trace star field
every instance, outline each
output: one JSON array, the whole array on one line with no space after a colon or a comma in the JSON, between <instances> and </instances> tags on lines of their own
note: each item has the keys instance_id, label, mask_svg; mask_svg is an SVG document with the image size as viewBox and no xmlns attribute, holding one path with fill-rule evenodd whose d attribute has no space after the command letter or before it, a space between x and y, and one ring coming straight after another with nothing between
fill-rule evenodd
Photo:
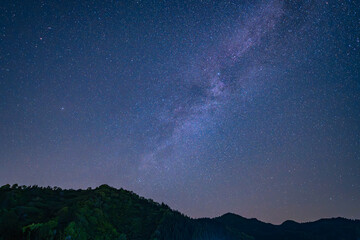
<instances>
[{"instance_id":1,"label":"star field","mask_svg":"<svg viewBox=\"0 0 360 240\"><path fill-rule=\"evenodd\" d=\"M0 185L12 183L70 188L94 187L105 183L118 188L122 187L143 196L166 204L192 217L213 217L229 212L274 223L280 223L287 219L307 221L328 217L360 218L360 37L360 4L354 1L153 1L1 1L0 9Z\"/></svg>"}]
</instances>

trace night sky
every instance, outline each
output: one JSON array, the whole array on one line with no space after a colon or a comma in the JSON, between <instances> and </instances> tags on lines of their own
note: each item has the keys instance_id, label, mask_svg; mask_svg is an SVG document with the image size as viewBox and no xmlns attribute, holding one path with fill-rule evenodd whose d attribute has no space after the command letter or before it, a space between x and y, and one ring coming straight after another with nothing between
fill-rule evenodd
<instances>
[{"instance_id":1,"label":"night sky","mask_svg":"<svg viewBox=\"0 0 360 240\"><path fill-rule=\"evenodd\" d=\"M360 2L350 0L336 1L230 1L183 0L113 1L41 1L1 0L0 8L0 185L17 183L23 185L56 186L75 189L99 186L104 183L117 188L125 188L145 197L161 202L192 217L213 217L229 212L274 223L280 223L285 220L309 221L327 217L360 218Z\"/></svg>"}]
</instances>

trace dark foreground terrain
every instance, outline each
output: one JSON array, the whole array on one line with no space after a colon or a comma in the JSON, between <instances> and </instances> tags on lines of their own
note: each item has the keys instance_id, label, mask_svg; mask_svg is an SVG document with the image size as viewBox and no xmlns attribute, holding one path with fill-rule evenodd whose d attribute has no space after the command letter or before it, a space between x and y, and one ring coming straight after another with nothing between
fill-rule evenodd
<instances>
[{"instance_id":1,"label":"dark foreground terrain","mask_svg":"<svg viewBox=\"0 0 360 240\"><path fill-rule=\"evenodd\" d=\"M324 219L309 223L298 223L291 221L287 221L280 225L274 225L262 222L255 219L247 219L237 215L229 213L213 219L192 219L176 211L172 210L164 204L159 204L151 200L140 197L132 192L103 185L95 189L81 190L65 190L58 188L43 188L35 186L30 187L14 185L5 185L0 188L0 240L21 239L91 239L144 240L148 239L179 240L185 240L192 239L199 240L256 239L263 240L300 239L318 239L335 240L360 239L360 221L340 218Z\"/></svg>"}]
</instances>

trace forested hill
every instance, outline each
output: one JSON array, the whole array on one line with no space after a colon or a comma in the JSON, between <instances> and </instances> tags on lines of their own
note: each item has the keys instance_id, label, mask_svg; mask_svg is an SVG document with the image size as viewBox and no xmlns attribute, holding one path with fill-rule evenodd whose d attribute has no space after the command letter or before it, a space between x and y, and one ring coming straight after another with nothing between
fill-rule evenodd
<instances>
[{"instance_id":1,"label":"forested hill","mask_svg":"<svg viewBox=\"0 0 360 240\"><path fill-rule=\"evenodd\" d=\"M167 205L157 203L151 200L140 197L132 192L103 185L95 189L79 190L64 190L60 188L47 188L32 186L5 185L0 188L0 240L17 239L57 239L61 240L80 239L105 239L164 240L212 240L219 239L223 240L242 239L310 239L322 239L326 240L337 239L360 239L360 220L349 220L341 218L320 220L315 222L301 224L287 220L281 225L274 225L261 222L255 219L247 219L234 214L226 214L220 217L211 219L192 219L176 211L171 210Z\"/></svg>"}]
</instances>

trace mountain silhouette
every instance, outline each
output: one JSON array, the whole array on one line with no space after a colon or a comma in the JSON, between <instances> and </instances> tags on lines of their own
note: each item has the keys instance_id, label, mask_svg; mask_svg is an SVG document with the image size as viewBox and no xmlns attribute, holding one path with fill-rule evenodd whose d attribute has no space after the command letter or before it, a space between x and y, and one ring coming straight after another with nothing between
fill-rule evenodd
<instances>
[{"instance_id":1,"label":"mountain silhouette","mask_svg":"<svg viewBox=\"0 0 360 240\"><path fill-rule=\"evenodd\" d=\"M94 189L80 190L64 190L57 187L20 186L16 185L5 185L0 188L0 240L25 239L47 239L52 240L89 239L144 240L148 239L153 240L233 240L237 239L246 240L281 240L289 239L352 240L360 239L360 221L341 218L323 219L314 222L304 223L298 223L294 221L286 221L280 225L276 225L262 222L256 219L248 219L232 213L227 213L217 218L207 218L193 219L173 210L163 203L159 204L150 199L146 199L124 189L116 189L106 185L102 185Z\"/></svg>"}]
</instances>

